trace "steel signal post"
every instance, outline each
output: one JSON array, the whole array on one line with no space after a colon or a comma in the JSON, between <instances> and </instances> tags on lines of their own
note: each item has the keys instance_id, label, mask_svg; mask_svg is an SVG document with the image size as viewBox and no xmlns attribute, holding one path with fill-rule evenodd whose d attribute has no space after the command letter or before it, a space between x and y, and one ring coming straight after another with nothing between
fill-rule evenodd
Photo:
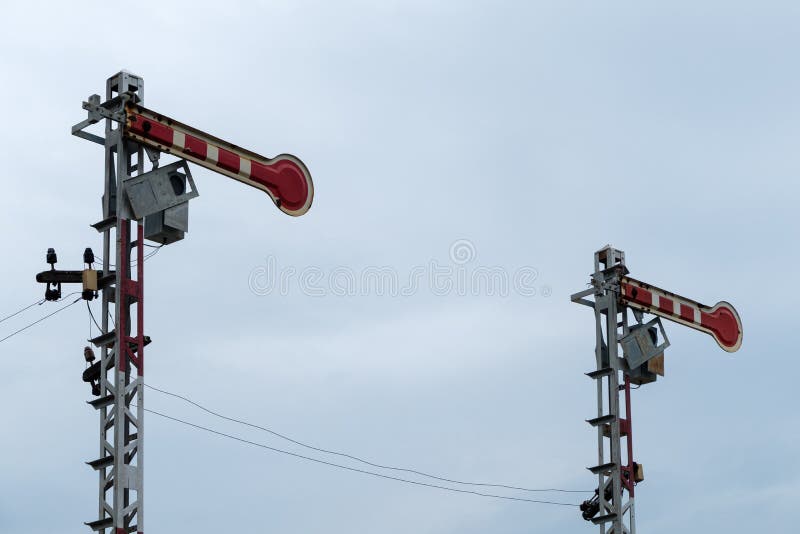
<instances>
[{"instance_id":1,"label":"steel signal post","mask_svg":"<svg viewBox=\"0 0 800 534\"><path fill-rule=\"evenodd\" d=\"M588 469L599 478L595 497L582 506L584 518L600 526L600 533L635 533L635 517L633 472L632 429L630 409L630 380L622 375L623 365L617 350L619 340L627 329L627 312L618 304L619 279L625 272L625 257L623 252L608 248L595 253L595 270L591 280L592 288L573 295L571 300L593 307L595 314L596 345L595 349L596 369L586 374L596 382L597 394L597 415L586 422L597 429L597 464ZM621 418L620 385L624 391L626 418ZM585 297L594 295L594 302Z\"/></svg>"},{"instance_id":2,"label":"steel signal post","mask_svg":"<svg viewBox=\"0 0 800 534\"><path fill-rule=\"evenodd\" d=\"M99 97L93 95L83 107L89 111L89 118L73 128L73 134L104 145L104 193L102 199L103 219L92 226L103 235L103 273L110 273L113 264L116 279L102 290L102 305L101 334L90 341L100 349L99 397L88 403L99 412L99 457L86 463L98 473L98 517L86 523L92 530L103 533L124 534L131 532L144 533L143 445L144 441L144 291L144 220L133 221L124 192L124 181L144 172L145 157L143 147L123 137L121 106L128 98L143 101L144 85L141 77L122 71L106 81L106 103L100 104ZM105 119L105 134L102 138L83 131L85 127Z\"/></svg>"},{"instance_id":3,"label":"steel signal post","mask_svg":"<svg viewBox=\"0 0 800 534\"><path fill-rule=\"evenodd\" d=\"M589 289L573 294L570 300L594 309L596 341L595 349L596 369L586 374L597 383L597 414L586 422L597 429L597 465L587 468L599 478L595 496L581 505L582 517L600 527L601 534L636 534L635 504L635 485L644 479L642 466L634 461L631 407L631 384L645 384L653 382L664 373L664 351L670 344L660 320L666 319L711 335L724 350L731 352L738 350L742 341L742 326L737 311L727 302L720 302L714 306L707 306L629 277L624 252L608 246L595 253L594 268ZM655 315L654 319L645 321L644 313Z\"/></svg>"},{"instance_id":4,"label":"steel signal post","mask_svg":"<svg viewBox=\"0 0 800 534\"><path fill-rule=\"evenodd\" d=\"M183 239L188 227L188 201L198 196L188 165L189 161L262 190L286 215L299 216L307 212L313 199L313 185L309 172L301 160L287 153L271 159L243 149L143 107L144 85L141 77L122 70L107 80L105 102L97 95L91 95L82 107L88 112L88 118L72 127L72 134L104 146L104 193L102 198L103 218L92 226L103 235L102 277L96 284L102 293L101 334L90 341L100 349L98 387L93 386L94 399L88 403L99 412L99 457L86 463L98 473L98 517L86 523L92 530L105 534L144 533L144 348L150 340L144 333L144 239L164 245ZM86 128L101 121L105 123L104 137L88 132ZM61 281L53 278L64 274L47 272L36 277L40 282ZM162 153L183 159L163 166L159 166Z\"/></svg>"}]
</instances>

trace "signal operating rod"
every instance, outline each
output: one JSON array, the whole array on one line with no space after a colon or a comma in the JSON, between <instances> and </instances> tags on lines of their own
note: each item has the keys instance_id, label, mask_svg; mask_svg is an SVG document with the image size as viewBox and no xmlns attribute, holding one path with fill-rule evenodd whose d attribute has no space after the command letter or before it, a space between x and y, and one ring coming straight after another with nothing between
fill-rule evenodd
<instances>
[{"instance_id":1,"label":"signal operating rod","mask_svg":"<svg viewBox=\"0 0 800 534\"><path fill-rule=\"evenodd\" d=\"M185 159L266 192L281 211L292 216L300 216L307 212L313 200L313 184L309 171L300 159L290 154L282 154L270 159L242 148L131 102L127 102L125 109L126 115L124 136L150 147Z\"/></svg>"},{"instance_id":2,"label":"signal operating rod","mask_svg":"<svg viewBox=\"0 0 800 534\"><path fill-rule=\"evenodd\" d=\"M731 304L721 301L713 306L707 306L643 282L625 276L620 279L620 300L627 306L647 312L709 334L716 340L720 347L729 352L735 352L741 347L743 333L741 321L737 312Z\"/></svg>"}]
</instances>

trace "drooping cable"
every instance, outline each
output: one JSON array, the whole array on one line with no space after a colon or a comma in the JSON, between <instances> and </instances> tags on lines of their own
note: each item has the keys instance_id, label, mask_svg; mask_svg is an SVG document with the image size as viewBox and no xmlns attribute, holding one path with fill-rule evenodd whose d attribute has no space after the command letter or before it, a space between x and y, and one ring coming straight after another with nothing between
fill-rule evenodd
<instances>
[{"instance_id":1,"label":"drooping cable","mask_svg":"<svg viewBox=\"0 0 800 534\"><path fill-rule=\"evenodd\" d=\"M87 307L91 320L97 328L100 333L103 331L101 327L96 320L93 314L92 310L90 306L89 301L87 301Z\"/></svg>"},{"instance_id":2,"label":"drooping cable","mask_svg":"<svg viewBox=\"0 0 800 534\"><path fill-rule=\"evenodd\" d=\"M143 245L150 248L153 248L154 250L143 255L143 260L149 259L156 255L160 249L164 246L163 244L155 245L144 243ZM99 264L103 262L103 258L100 256L95 256ZM137 266L137 260L133 260L131 263L131 267ZM110 262L108 267L115 268L115 264Z\"/></svg>"},{"instance_id":3,"label":"drooping cable","mask_svg":"<svg viewBox=\"0 0 800 534\"><path fill-rule=\"evenodd\" d=\"M553 488L534 489L518 486L494 483L483 483L462 481L439 476L413 469L378 464L350 454L317 447L300 441L275 431L271 429L218 413L184 396L158 388L149 384L145 383L146 388L180 399L216 417L263 431L289 442L314 451L338 456L350 459L375 468L409 473L445 482L462 485L499 488L529 492L590 493L594 490L572 490Z\"/></svg>"},{"instance_id":4,"label":"drooping cable","mask_svg":"<svg viewBox=\"0 0 800 534\"><path fill-rule=\"evenodd\" d=\"M460 493L476 495L483 497L531 503L570 507L578 507L578 504L541 500L529 499L521 497L506 496L479 492L471 490L454 488L396 477L334 463L306 456L252 441L173 417L151 409L144 408L144 411L187 426L257 447L309 461L349 471L409 484Z\"/></svg>"},{"instance_id":5,"label":"drooping cable","mask_svg":"<svg viewBox=\"0 0 800 534\"><path fill-rule=\"evenodd\" d=\"M154 249L150 252L145 254L143 258L145 260L149 259L156 255L161 249L163 246L163 244L155 246L153 245L145 244L145 246L148 246Z\"/></svg>"}]
</instances>

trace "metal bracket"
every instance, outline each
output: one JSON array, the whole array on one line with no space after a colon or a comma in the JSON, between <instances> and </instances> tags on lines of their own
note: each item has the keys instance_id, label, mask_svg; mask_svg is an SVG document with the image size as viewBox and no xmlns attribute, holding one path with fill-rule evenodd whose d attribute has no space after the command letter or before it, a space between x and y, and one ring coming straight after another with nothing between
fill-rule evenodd
<instances>
[{"instance_id":1,"label":"metal bracket","mask_svg":"<svg viewBox=\"0 0 800 534\"><path fill-rule=\"evenodd\" d=\"M154 171L159 167L159 161L161 152L150 147L145 145L142 145L147 156L151 163Z\"/></svg>"},{"instance_id":2,"label":"metal bracket","mask_svg":"<svg viewBox=\"0 0 800 534\"><path fill-rule=\"evenodd\" d=\"M590 307L594 308L594 303L584 297L588 296L596 293L596 289L594 287L578 292L570 296L571 301L577 303Z\"/></svg>"},{"instance_id":3,"label":"metal bracket","mask_svg":"<svg viewBox=\"0 0 800 534\"><path fill-rule=\"evenodd\" d=\"M96 94L91 95L88 99L82 103L82 108L88 112L88 118L73 126L71 130L72 135L103 145L106 143L103 137L84 131L87 127L97 123L104 119L112 120L119 123L126 122L125 105L130 100L135 99L135 95L128 93L123 93L103 103L100 102L100 96Z\"/></svg>"}]
</instances>

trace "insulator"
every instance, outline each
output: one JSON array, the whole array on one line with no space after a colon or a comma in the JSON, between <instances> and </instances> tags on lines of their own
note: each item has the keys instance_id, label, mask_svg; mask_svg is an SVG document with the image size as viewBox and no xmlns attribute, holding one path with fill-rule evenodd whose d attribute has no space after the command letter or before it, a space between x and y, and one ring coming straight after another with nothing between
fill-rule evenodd
<instances>
[{"instance_id":1,"label":"insulator","mask_svg":"<svg viewBox=\"0 0 800 534\"><path fill-rule=\"evenodd\" d=\"M592 500L584 501L580 506L580 510L582 511L582 515L583 519L589 521L599 513L600 504L598 499L596 495Z\"/></svg>"},{"instance_id":2,"label":"insulator","mask_svg":"<svg viewBox=\"0 0 800 534\"><path fill-rule=\"evenodd\" d=\"M88 383L92 383L99 380L101 372L100 361L93 363L93 364L83 371L82 376L82 380Z\"/></svg>"}]
</instances>

